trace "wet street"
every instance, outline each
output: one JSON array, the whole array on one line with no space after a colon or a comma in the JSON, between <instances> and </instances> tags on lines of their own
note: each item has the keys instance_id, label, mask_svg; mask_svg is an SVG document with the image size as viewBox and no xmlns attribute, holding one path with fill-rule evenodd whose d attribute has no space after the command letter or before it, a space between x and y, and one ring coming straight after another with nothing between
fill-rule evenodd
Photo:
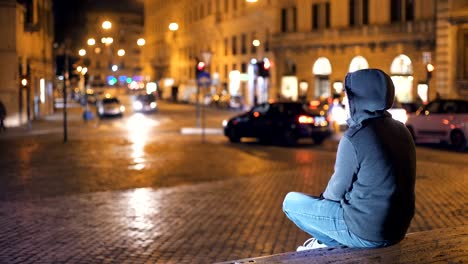
<instances>
[{"instance_id":1,"label":"wet street","mask_svg":"<svg viewBox=\"0 0 468 264\"><path fill-rule=\"evenodd\" d=\"M195 105L159 102L159 112L149 115L135 114L128 110L123 118L95 119L86 122L81 119L79 107L68 109L68 142L63 144L62 112L33 122L31 127L11 128L0 137L0 263L208 263L292 251L308 237L287 220L281 210L283 197L290 191L301 191L317 195L322 192L332 172L337 144L337 137L329 139L318 147L307 141L294 148L262 145L254 141L232 144L221 133L221 121L238 112L209 108L205 110L207 132L203 142L201 134L182 134L183 129L196 127ZM409 232L467 224L468 154L455 152L443 147L417 146L417 211Z\"/></svg>"}]
</instances>

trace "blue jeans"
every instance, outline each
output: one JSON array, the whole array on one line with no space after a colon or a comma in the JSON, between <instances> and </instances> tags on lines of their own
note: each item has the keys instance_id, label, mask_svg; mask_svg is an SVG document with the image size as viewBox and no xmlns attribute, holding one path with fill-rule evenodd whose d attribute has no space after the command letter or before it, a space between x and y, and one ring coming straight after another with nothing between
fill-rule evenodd
<instances>
[{"instance_id":1,"label":"blue jeans","mask_svg":"<svg viewBox=\"0 0 468 264\"><path fill-rule=\"evenodd\" d=\"M295 192L291 192L286 195L283 204L283 210L289 219L297 225L302 230L314 237L327 246L343 246L365 248L385 247L393 243L386 242L379 242L369 241L361 238L352 233L348 228L345 222L343 215L344 211L339 202L318 198L301 193Z\"/></svg>"}]
</instances>

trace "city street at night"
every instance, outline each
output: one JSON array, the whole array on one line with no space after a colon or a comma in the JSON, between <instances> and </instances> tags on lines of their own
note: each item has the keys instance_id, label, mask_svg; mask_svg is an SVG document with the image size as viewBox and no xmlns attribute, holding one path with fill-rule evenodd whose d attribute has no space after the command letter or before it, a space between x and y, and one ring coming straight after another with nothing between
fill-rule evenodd
<instances>
[{"instance_id":1,"label":"city street at night","mask_svg":"<svg viewBox=\"0 0 468 264\"><path fill-rule=\"evenodd\" d=\"M53 114L33 121L30 126L10 127L0 137L0 263L209 263L295 251L308 237L288 220L282 211L282 202L287 192L296 191L318 195L324 190L333 170L339 135L334 135L318 146L306 140L294 147L260 144L253 140L244 140L240 143L231 143L222 133L222 121L239 113L238 111L208 107L204 110L206 133L204 138L198 133L181 133L197 126L196 105L158 101L158 112L149 114L133 113L130 100L126 95L121 97L126 109L123 117L83 120L81 107L77 104L68 109L67 142L64 143L62 108ZM437 145L417 145L416 210L409 232L467 225L468 154Z\"/></svg>"}]
</instances>

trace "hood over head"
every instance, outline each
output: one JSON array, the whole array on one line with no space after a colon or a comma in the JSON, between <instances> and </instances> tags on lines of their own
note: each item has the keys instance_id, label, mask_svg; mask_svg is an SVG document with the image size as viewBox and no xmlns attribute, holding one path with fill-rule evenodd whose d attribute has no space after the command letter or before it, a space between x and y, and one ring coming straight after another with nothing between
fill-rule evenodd
<instances>
[{"instance_id":1,"label":"hood over head","mask_svg":"<svg viewBox=\"0 0 468 264\"><path fill-rule=\"evenodd\" d=\"M390 114L384 110L391 108L394 102L395 90L392 80L386 73L378 69L365 69L346 74L345 82L345 89L348 99L351 120L348 122L360 124L367 119L388 115Z\"/></svg>"}]
</instances>

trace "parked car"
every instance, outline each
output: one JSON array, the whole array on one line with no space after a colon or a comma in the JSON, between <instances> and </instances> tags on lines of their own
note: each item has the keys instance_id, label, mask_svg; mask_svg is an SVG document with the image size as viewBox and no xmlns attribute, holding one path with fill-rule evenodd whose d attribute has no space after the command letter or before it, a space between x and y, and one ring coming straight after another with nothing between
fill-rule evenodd
<instances>
[{"instance_id":1,"label":"parked car","mask_svg":"<svg viewBox=\"0 0 468 264\"><path fill-rule=\"evenodd\" d=\"M110 116L123 116L123 114L125 110L125 106L121 104L121 103L118 98L114 97L105 97L105 98L98 100L96 104L97 114L99 117Z\"/></svg>"},{"instance_id":2,"label":"parked car","mask_svg":"<svg viewBox=\"0 0 468 264\"><path fill-rule=\"evenodd\" d=\"M256 138L263 142L272 142L279 141L287 145L295 145L300 138L312 138L316 144L321 144L325 139L331 135L330 125L327 119L327 111L322 109L311 110L308 104L297 102L275 102L273 103L264 103L254 107L249 111L234 117L229 120L223 121L224 131L224 135L228 137L231 142L239 142L242 138L249 137Z\"/></svg>"},{"instance_id":3,"label":"parked car","mask_svg":"<svg viewBox=\"0 0 468 264\"><path fill-rule=\"evenodd\" d=\"M468 122L468 100L450 99L439 99L428 103L425 107L420 108L416 113L410 113L406 125L410 131L416 143L448 143L458 150L463 150L467 148Z\"/></svg>"},{"instance_id":4,"label":"parked car","mask_svg":"<svg viewBox=\"0 0 468 264\"><path fill-rule=\"evenodd\" d=\"M152 112L156 112L158 109L157 105L156 98L153 94L139 94L141 95L137 95L133 103L133 108L135 112L146 112L144 113Z\"/></svg>"}]
</instances>

